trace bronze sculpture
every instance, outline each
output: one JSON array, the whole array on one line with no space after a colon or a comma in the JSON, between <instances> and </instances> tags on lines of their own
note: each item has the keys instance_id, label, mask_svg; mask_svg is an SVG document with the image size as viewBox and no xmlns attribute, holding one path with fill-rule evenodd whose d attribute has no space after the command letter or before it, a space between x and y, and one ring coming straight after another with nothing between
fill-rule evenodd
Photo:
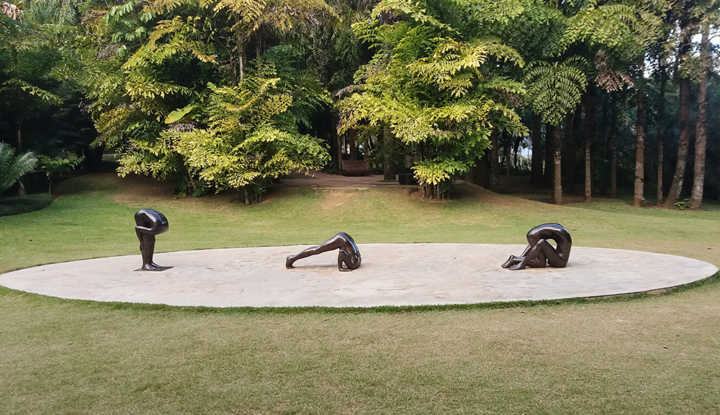
<instances>
[{"instance_id":1,"label":"bronze sculpture","mask_svg":"<svg viewBox=\"0 0 720 415\"><path fill-rule=\"evenodd\" d=\"M513 270L523 269L527 267L540 268L548 266L553 267L565 267L568 261L572 243L572 239L566 228L559 224L549 223L537 226L531 229L527 234L528 245L520 256L511 255L501 267ZM554 248L546 239L551 239L555 241L557 246Z\"/></svg>"},{"instance_id":2,"label":"bronze sculpture","mask_svg":"<svg viewBox=\"0 0 720 415\"><path fill-rule=\"evenodd\" d=\"M361 257L359 249L351 236L343 232L341 232L319 245L311 247L304 250L296 255L291 255L286 258L286 268L292 268L295 261L307 257L336 249L338 249L338 270L344 272L353 270L359 268L361 264Z\"/></svg>"},{"instance_id":3,"label":"bronze sculpture","mask_svg":"<svg viewBox=\"0 0 720 415\"><path fill-rule=\"evenodd\" d=\"M169 228L169 224L167 218L161 213L151 209L142 209L135 213L135 220L136 224L135 228L137 236L140 242L140 249L143 263L140 270L147 271L160 271L170 268L159 266L153 262L153 258L155 243L155 235L166 232Z\"/></svg>"}]
</instances>

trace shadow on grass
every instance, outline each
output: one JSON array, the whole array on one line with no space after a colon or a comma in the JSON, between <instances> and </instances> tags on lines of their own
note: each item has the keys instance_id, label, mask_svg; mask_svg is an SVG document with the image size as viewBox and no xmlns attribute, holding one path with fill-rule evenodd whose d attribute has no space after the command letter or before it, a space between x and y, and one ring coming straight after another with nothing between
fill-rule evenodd
<instances>
[{"instance_id":1,"label":"shadow on grass","mask_svg":"<svg viewBox=\"0 0 720 415\"><path fill-rule=\"evenodd\" d=\"M5 216L19 214L33 211L45 208L52 202L52 197L46 193L39 193L37 194L32 194L24 196L4 198L0 199L0 216Z\"/></svg>"}]
</instances>

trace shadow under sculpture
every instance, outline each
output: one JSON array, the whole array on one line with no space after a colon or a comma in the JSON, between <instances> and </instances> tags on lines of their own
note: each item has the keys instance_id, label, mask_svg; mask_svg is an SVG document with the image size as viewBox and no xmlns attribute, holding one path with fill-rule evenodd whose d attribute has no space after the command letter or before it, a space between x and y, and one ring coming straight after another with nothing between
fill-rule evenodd
<instances>
[{"instance_id":1,"label":"shadow under sculpture","mask_svg":"<svg viewBox=\"0 0 720 415\"><path fill-rule=\"evenodd\" d=\"M513 270L519 270L527 267L536 268L542 268L547 266L554 267L565 267L568 261L572 243L572 239L569 232L561 224L549 223L537 226L531 229L527 234L528 245L520 256L511 255L501 267ZM557 247L554 247L546 240L551 239L556 242Z\"/></svg>"},{"instance_id":2,"label":"shadow under sculpture","mask_svg":"<svg viewBox=\"0 0 720 415\"><path fill-rule=\"evenodd\" d=\"M286 260L286 268L293 268L293 265L297 260L329 251L338 249L338 271L350 271L359 268L361 264L361 255L357 245L351 236L343 232L341 232L319 245L308 248L295 255L288 256Z\"/></svg>"},{"instance_id":3,"label":"shadow under sculpture","mask_svg":"<svg viewBox=\"0 0 720 415\"><path fill-rule=\"evenodd\" d=\"M135 228L137 236L140 242L140 249L143 263L140 270L145 271L162 271L171 267L163 267L158 265L153 262L153 258L155 243L155 236L169 230L169 224L167 218L161 213L151 209L143 209L135 213L135 220L136 224Z\"/></svg>"}]
</instances>

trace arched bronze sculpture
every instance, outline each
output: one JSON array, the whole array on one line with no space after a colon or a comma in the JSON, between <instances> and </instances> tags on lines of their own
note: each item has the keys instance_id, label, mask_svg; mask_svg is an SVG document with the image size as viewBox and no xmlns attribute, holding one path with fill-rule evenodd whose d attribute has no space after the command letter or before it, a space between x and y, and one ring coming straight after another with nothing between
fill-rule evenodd
<instances>
[{"instance_id":1,"label":"arched bronze sculpture","mask_svg":"<svg viewBox=\"0 0 720 415\"><path fill-rule=\"evenodd\" d=\"M140 249L143 263L140 270L147 271L163 271L169 267L163 267L158 265L153 262L153 258L155 243L155 235L166 232L169 228L169 224L167 218L161 213L151 209L143 209L135 213L135 220L136 224L135 228L137 236L140 242Z\"/></svg>"},{"instance_id":2,"label":"arched bronze sculpture","mask_svg":"<svg viewBox=\"0 0 720 415\"><path fill-rule=\"evenodd\" d=\"M338 271L350 271L359 268L361 264L361 255L356 243L351 236L343 232L341 232L319 245L311 247L304 250L296 255L288 256L286 260L286 268L293 268L294 262L300 259L337 249L339 250L338 255Z\"/></svg>"},{"instance_id":3,"label":"arched bronze sculpture","mask_svg":"<svg viewBox=\"0 0 720 415\"><path fill-rule=\"evenodd\" d=\"M511 255L501 267L513 270L523 269L527 267L540 268L548 266L553 267L565 267L568 261L572 243L572 239L566 228L559 224L551 223L536 226L527 233L528 246L520 256ZM557 245L555 248L546 240L551 239L555 241Z\"/></svg>"}]
</instances>

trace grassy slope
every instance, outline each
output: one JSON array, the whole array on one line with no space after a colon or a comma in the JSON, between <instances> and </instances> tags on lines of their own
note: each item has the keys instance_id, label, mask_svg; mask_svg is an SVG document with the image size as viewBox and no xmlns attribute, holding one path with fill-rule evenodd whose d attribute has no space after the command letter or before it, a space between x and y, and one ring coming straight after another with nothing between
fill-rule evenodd
<instances>
[{"instance_id":1,"label":"grassy slope","mask_svg":"<svg viewBox=\"0 0 720 415\"><path fill-rule=\"evenodd\" d=\"M619 412L720 412L716 391L720 390L720 336L720 284L711 284L675 294L629 301L509 309L398 313L294 314L219 313L125 308L57 300L0 290L0 413L123 413L370 412L405 413L450 411L471 413L524 412L538 413ZM270 201L250 208L228 203L224 198L174 199L162 188L123 183L110 176L93 176L66 183L67 192L44 211L0 218L0 271L42 263L97 256L137 253L131 213L139 207L155 207L169 217L172 230L158 238L158 250L314 243L341 229L363 242L520 242L528 228L544 221L560 221L570 229L577 245L632 248L687 255L718 264L720 212L715 205L701 212L634 209L616 200L558 207L522 199L469 190L451 203L426 203L412 198L400 190L334 191L287 189L271 196Z\"/></svg>"}]
</instances>

